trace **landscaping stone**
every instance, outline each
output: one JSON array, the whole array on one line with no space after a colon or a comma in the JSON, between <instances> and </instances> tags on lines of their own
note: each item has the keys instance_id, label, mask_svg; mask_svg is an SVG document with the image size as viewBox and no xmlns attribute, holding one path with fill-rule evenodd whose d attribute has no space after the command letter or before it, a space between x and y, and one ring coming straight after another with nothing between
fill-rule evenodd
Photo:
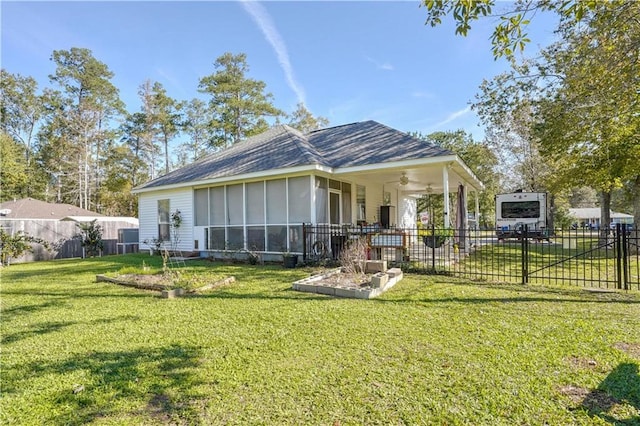
<instances>
[{"instance_id":1,"label":"landscaping stone","mask_svg":"<svg viewBox=\"0 0 640 426\"><path fill-rule=\"evenodd\" d=\"M398 268L394 268L386 272L378 272L372 278L369 286L356 284L350 285L339 284L336 280L331 280L331 277L341 273L340 269L333 270L296 281L292 286L293 290L347 298L366 299L371 299L378 296L401 280L403 277L402 271Z\"/></svg>"},{"instance_id":2,"label":"landscaping stone","mask_svg":"<svg viewBox=\"0 0 640 426\"><path fill-rule=\"evenodd\" d=\"M366 262L365 271L365 273L372 273L383 272L387 270L387 261L381 260L370 260Z\"/></svg>"},{"instance_id":3,"label":"landscaping stone","mask_svg":"<svg viewBox=\"0 0 640 426\"><path fill-rule=\"evenodd\" d=\"M389 275L385 273L380 272L371 277L371 286L373 289L384 288L389 279Z\"/></svg>"},{"instance_id":4,"label":"landscaping stone","mask_svg":"<svg viewBox=\"0 0 640 426\"><path fill-rule=\"evenodd\" d=\"M320 294L330 295L334 296L335 294L335 287L323 286L316 286L316 292Z\"/></svg>"},{"instance_id":5,"label":"landscaping stone","mask_svg":"<svg viewBox=\"0 0 640 426\"><path fill-rule=\"evenodd\" d=\"M162 298L171 299L175 298L176 296L176 291L175 289L173 290L162 290L161 295L162 293Z\"/></svg>"}]
</instances>

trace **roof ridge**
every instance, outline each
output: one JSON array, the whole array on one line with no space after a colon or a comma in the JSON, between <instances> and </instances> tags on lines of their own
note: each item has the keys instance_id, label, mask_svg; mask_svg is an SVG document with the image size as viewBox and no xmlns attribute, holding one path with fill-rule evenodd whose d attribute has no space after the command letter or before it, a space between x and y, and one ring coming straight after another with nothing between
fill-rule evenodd
<instances>
[{"instance_id":1,"label":"roof ridge","mask_svg":"<svg viewBox=\"0 0 640 426\"><path fill-rule=\"evenodd\" d=\"M323 164L324 162L323 156L320 154L314 145L312 145L307 135L303 133L299 130L291 127L287 125L283 125L289 134L293 135L292 140L295 145L300 152L305 161L309 163L318 163Z\"/></svg>"}]
</instances>

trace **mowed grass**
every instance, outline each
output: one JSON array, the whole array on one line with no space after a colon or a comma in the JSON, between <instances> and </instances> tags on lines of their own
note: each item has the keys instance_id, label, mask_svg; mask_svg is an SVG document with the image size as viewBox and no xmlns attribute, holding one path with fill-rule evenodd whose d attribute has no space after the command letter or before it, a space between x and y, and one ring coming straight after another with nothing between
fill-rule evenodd
<instances>
[{"instance_id":1,"label":"mowed grass","mask_svg":"<svg viewBox=\"0 0 640 426\"><path fill-rule=\"evenodd\" d=\"M1 307L0 424L284 424L341 425L358 424L537 425L640 424L640 293L595 293L576 288L548 288L533 286L482 284L436 276L408 276L379 299L367 301L334 298L291 291L291 282L310 274L306 269L286 270L278 266L229 265L204 262L188 263L187 270L214 276L235 276L237 281L206 294L169 300L160 298L158 293L95 282L95 275L145 263L158 267L161 259L142 254L94 259L45 262L11 266L2 270Z\"/></svg>"}]
</instances>

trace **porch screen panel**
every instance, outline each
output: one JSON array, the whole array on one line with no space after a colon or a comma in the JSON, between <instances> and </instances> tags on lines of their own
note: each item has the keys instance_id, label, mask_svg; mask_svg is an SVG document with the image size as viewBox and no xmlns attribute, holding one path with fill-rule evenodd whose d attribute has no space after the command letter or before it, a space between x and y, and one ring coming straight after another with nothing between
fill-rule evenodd
<instances>
[{"instance_id":1,"label":"porch screen panel","mask_svg":"<svg viewBox=\"0 0 640 426\"><path fill-rule=\"evenodd\" d=\"M301 177L291 178L288 180L289 222L293 223L311 222L310 193L309 176Z\"/></svg>"},{"instance_id":2,"label":"porch screen panel","mask_svg":"<svg viewBox=\"0 0 640 426\"><path fill-rule=\"evenodd\" d=\"M315 194L316 216L316 223L328 223L328 216L327 207L328 199L327 178L315 177Z\"/></svg>"},{"instance_id":3,"label":"porch screen panel","mask_svg":"<svg viewBox=\"0 0 640 426\"><path fill-rule=\"evenodd\" d=\"M279 179L277 180L271 180L266 182L266 192L267 214L267 223L270 224L286 223L287 204L286 195L286 179Z\"/></svg>"},{"instance_id":4,"label":"porch screen panel","mask_svg":"<svg viewBox=\"0 0 640 426\"><path fill-rule=\"evenodd\" d=\"M228 224L233 225L241 225L244 223L243 200L243 188L242 184L233 185L227 186L227 210Z\"/></svg>"},{"instance_id":5,"label":"porch screen panel","mask_svg":"<svg viewBox=\"0 0 640 426\"><path fill-rule=\"evenodd\" d=\"M227 250L238 250L244 248L244 231L242 227L227 227Z\"/></svg>"},{"instance_id":6,"label":"porch screen panel","mask_svg":"<svg viewBox=\"0 0 640 426\"><path fill-rule=\"evenodd\" d=\"M351 184L342 182L342 219L343 223L352 223L352 210L351 203L352 199L351 194Z\"/></svg>"},{"instance_id":7,"label":"porch screen panel","mask_svg":"<svg viewBox=\"0 0 640 426\"><path fill-rule=\"evenodd\" d=\"M208 237L208 244L207 249L214 250L225 250L225 243L226 239L225 234L225 228L215 228L211 227L213 228L208 228L209 232Z\"/></svg>"},{"instance_id":8,"label":"porch screen panel","mask_svg":"<svg viewBox=\"0 0 640 426\"><path fill-rule=\"evenodd\" d=\"M247 228L247 249L253 251L265 251L265 226L251 226Z\"/></svg>"},{"instance_id":9,"label":"porch screen panel","mask_svg":"<svg viewBox=\"0 0 640 426\"><path fill-rule=\"evenodd\" d=\"M287 235L288 231L286 226L267 226L267 250L274 252L283 252L287 251Z\"/></svg>"},{"instance_id":10,"label":"porch screen panel","mask_svg":"<svg viewBox=\"0 0 640 426\"><path fill-rule=\"evenodd\" d=\"M246 208L247 224L264 224L264 182L257 182L246 184Z\"/></svg>"},{"instance_id":11,"label":"porch screen panel","mask_svg":"<svg viewBox=\"0 0 640 426\"><path fill-rule=\"evenodd\" d=\"M209 197L210 207L209 212L210 216L209 220L211 225L216 225L220 226L225 225L225 204L224 187L215 187L209 189Z\"/></svg>"},{"instance_id":12,"label":"porch screen panel","mask_svg":"<svg viewBox=\"0 0 640 426\"><path fill-rule=\"evenodd\" d=\"M195 226L205 226L209 224L209 220L208 205L209 207L208 193L209 191L207 187L203 189L198 189L194 191L195 222Z\"/></svg>"}]
</instances>

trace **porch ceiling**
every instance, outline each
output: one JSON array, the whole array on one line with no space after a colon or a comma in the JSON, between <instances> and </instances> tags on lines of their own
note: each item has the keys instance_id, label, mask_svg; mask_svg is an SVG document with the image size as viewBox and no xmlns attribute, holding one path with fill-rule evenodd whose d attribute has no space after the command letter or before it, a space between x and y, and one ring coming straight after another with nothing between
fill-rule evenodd
<instances>
[{"instance_id":1,"label":"porch ceiling","mask_svg":"<svg viewBox=\"0 0 640 426\"><path fill-rule=\"evenodd\" d=\"M448 160L450 161L418 165L403 165L365 170L350 171L340 174L346 178L350 177L360 182L365 182L385 186L385 189L397 189L409 194L413 193L417 195L426 193L428 187L432 193L442 193L444 188L443 177L443 168L448 167L449 190L454 193L460 183L466 185L472 190L481 190L484 186L462 162ZM400 181L403 175L409 180L404 186Z\"/></svg>"}]
</instances>

